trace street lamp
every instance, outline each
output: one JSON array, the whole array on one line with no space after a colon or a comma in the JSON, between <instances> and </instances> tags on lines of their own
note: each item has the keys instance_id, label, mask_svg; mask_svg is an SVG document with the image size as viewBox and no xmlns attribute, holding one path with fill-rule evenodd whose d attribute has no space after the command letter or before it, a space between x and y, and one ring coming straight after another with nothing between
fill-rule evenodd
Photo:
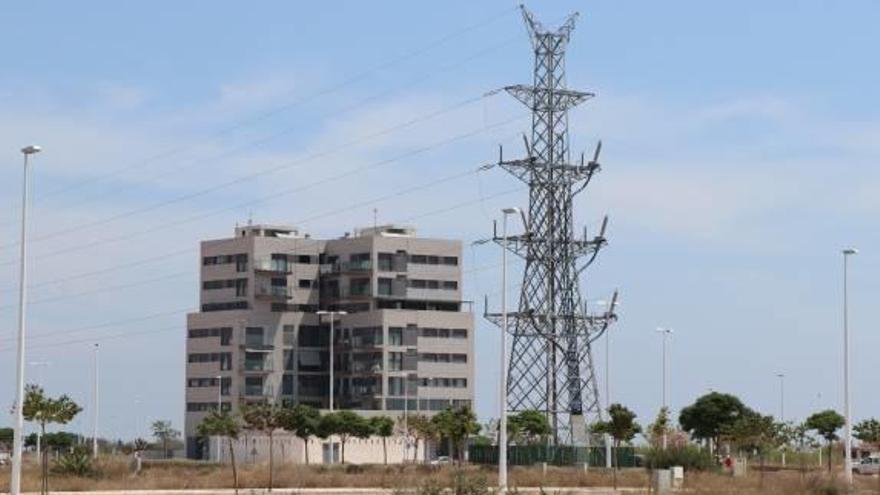
<instances>
[{"instance_id":1,"label":"street lamp","mask_svg":"<svg viewBox=\"0 0 880 495\"><path fill-rule=\"evenodd\" d=\"M849 380L850 368L849 363L850 343L848 327L848 258L852 255L858 254L858 250L854 248L847 248L842 250L843 258L843 323L844 345L844 395L845 429L845 474L847 482L851 485L853 483L852 462L851 454L852 450L852 434L851 401L849 385Z\"/></svg>"},{"instance_id":2,"label":"street lamp","mask_svg":"<svg viewBox=\"0 0 880 495\"><path fill-rule=\"evenodd\" d=\"M222 413L222 387L223 379L222 375L217 375L218 396L217 409L218 414ZM220 441L219 437L215 437L216 441L216 462L220 463L221 448Z\"/></svg>"},{"instance_id":3,"label":"street lamp","mask_svg":"<svg viewBox=\"0 0 880 495\"><path fill-rule=\"evenodd\" d=\"M20 495L21 480L23 431L24 420L23 413L25 370L26 302L27 268L26 258L27 254L27 218L29 183L29 157L41 151L41 147L36 145L30 145L21 149L24 163L22 203L22 212L20 250L20 275L17 353L15 419L13 441L13 454L10 490L10 495Z\"/></svg>"},{"instance_id":4,"label":"street lamp","mask_svg":"<svg viewBox=\"0 0 880 495\"><path fill-rule=\"evenodd\" d=\"M668 338L673 332L673 330L668 328L657 328L656 331L662 334L662 387L661 385L662 393L662 408L667 409L667 342ZM664 430L662 438L662 447L665 451L667 447L667 432Z\"/></svg>"},{"instance_id":5,"label":"street lamp","mask_svg":"<svg viewBox=\"0 0 880 495\"><path fill-rule=\"evenodd\" d=\"M93 437L92 441L93 453L93 458L97 460L98 454L98 435L99 413L99 378L98 355L99 345L95 342L94 347L94 414L93 418L94 422L93 427Z\"/></svg>"},{"instance_id":6,"label":"street lamp","mask_svg":"<svg viewBox=\"0 0 880 495\"><path fill-rule=\"evenodd\" d=\"M347 311L334 311L322 310L315 313L320 316L323 315L330 315L330 332L329 355L329 371L330 377L329 382L329 411L334 412L334 332L335 317L342 315L346 315Z\"/></svg>"},{"instance_id":7,"label":"street lamp","mask_svg":"<svg viewBox=\"0 0 880 495\"><path fill-rule=\"evenodd\" d=\"M780 422L784 423L785 419L784 399L785 375L784 373L777 373L776 375L780 382L780 397L779 401L780 411Z\"/></svg>"},{"instance_id":8,"label":"street lamp","mask_svg":"<svg viewBox=\"0 0 880 495\"><path fill-rule=\"evenodd\" d=\"M503 208L502 249L501 305L501 326L499 402L499 435L498 439L499 459L498 477L499 483L499 493L506 493L507 487L507 394L508 383L507 352L508 317L507 308L507 254L509 246L508 232L507 228L509 215L520 214L525 229L528 231L528 224L525 214L520 208L514 207Z\"/></svg>"}]
</instances>

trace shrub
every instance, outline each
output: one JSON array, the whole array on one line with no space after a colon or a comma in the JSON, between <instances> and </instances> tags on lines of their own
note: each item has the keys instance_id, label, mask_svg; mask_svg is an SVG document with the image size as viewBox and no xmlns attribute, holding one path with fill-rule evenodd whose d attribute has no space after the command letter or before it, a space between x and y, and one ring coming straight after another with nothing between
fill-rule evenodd
<instances>
[{"instance_id":1,"label":"shrub","mask_svg":"<svg viewBox=\"0 0 880 495\"><path fill-rule=\"evenodd\" d=\"M665 469L675 466L680 466L687 470L697 470L701 471L717 469L716 462L710 453L693 445L686 445L681 447L674 447L665 449L659 448L652 448L646 453L645 460L645 464L647 468L660 469Z\"/></svg>"},{"instance_id":2,"label":"shrub","mask_svg":"<svg viewBox=\"0 0 880 495\"><path fill-rule=\"evenodd\" d=\"M56 473L76 476L81 477L91 477L97 474L93 464L90 451L85 446L74 446L71 450L60 457L56 462L53 469Z\"/></svg>"},{"instance_id":3,"label":"shrub","mask_svg":"<svg viewBox=\"0 0 880 495\"><path fill-rule=\"evenodd\" d=\"M452 490L455 495L489 495L488 481L486 477L478 474L469 476L462 470L457 470L453 478L453 485Z\"/></svg>"}]
</instances>

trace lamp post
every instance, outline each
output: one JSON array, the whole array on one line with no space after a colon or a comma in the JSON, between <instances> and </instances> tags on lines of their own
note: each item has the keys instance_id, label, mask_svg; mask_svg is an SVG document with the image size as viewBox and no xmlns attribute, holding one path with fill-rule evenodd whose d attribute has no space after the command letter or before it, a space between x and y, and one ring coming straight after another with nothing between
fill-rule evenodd
<instances>
[{"instance_id":1,"label":"lamp post","mask_svg":"<svg viewBox=\"0 0 880 495\"><path fill-rule=\"evenodd\" d=\"M320 316L323 315L330 315L330 329L329 352L329 411L334 412L334 349L335 317L342 315L346 315L347 311L336 311L322 310L315 313Z\"/></svg>"},{"instance_id":2,"label":"lamp post","mask_svg":"<svg viewBox=\"0 0 880 495\"><path fill-rule=\"evenodd\" d=\"M777 373L776 375L780 382L780 395L779 399L780 415L780 422L784 423L785 419L784 399L785 381L785 373Z\"/></svg>"},{"instance_id":3,"label":"lamp post","mask_svg":"<svg viewBox=\"0 0 880 495\"><path fill-rule=\"evenodd\" d=\"M98 355L99 346L96 342L94 345L94 396L93 437L92 442L93 454L93 458L97 460L98 454L98 435L99 413L99 378Z\"/></svg>"},{"instance_id":4,"label":"lamp post","mask_svg":"<svg viewBox=\"0 0 880 495\"><path fill-rule=\"evenodd\" d=\"M13 449L12 470L10 484L10 495L20 495L22 459L23 427L24 423L23 412L25 373L26 303L27 267L27 219L29 188L29 157L41 151L40 147L36 145L30 145L21 149L24 163L23 172L22 211L20 249L19 311L18 320L17 353L15 419L13 441Z\"/></svg>"},{"instance_id":5,"label":"lamp post","mask_svg":"<svg viewBox=\"0 0 880 495\"><path fill-rule=\"evenodd\" d=\"M506 493L507 487L507 446L508 442L507 435L507 398L508 378L507 355L508 313L507 308L507 254L509 246L508 229L508 216L515 214L520 214L525 229L528 231L528 223L524 213L520 208L514 207L503 208L502 235L502 266L501 289L501 320L500 367L499 400L499 438L498 442L499 456L499 470L498 474L499 486L499 493Z\"/></svg>"},{"instance_id":6,"label":"lamp post","mask_svg":"<svg viewBox=\"0 0 880 495\"><path fill-rule=\"evenodd\" d=\"M852 255L858 254L858 250L853 248L842 249L843 259L843 324L844 346L844 398L845 432L845 475L847 483L853 484L852 461L851 455L852 449L852 434L851 401L849 385L849 380L850 368L849 363L850 343L848 327L848 258Z\"/></svg>"},{"instance_id":7,"label":"lamp post","mask_svg":"<svg viewBox=\"0 0 880 495\"><path fill-rule=\"evenodd\" d=\"M217 408L218 414L222 412L222 388L223 378L221 375L217 375L218 394L217 399ZM216 462L220 462L221 449L219 437L215 437L216 439Z\"/></svg>"},{"instance_id":8,"label":"lamp post","mask_svg":"<svg viewBox=\"0 0 880 495\"><path fill-rule=\"evenodd\" d=\"M667 342L668 338L673 332L673 330L668 328L658 328L657 330L662 336L662 383L661 387L662 393L662 408L665 409L668 407L667 396ZM662 447L665 451L667 447L667 432L664 430L662 438Z\"/></svg>"}]
</instances>

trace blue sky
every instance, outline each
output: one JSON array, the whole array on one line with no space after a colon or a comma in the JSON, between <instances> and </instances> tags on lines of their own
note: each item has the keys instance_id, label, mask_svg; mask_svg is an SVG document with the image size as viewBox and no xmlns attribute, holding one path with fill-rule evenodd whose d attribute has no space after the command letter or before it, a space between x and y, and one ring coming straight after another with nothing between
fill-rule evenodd
<instances>
[{"instance_id":1,"label":"blue sky","mask_svg":"<svg viewBox=\"0 0 880 495\"><path fill-rule=\"evenodd\" d=\"M0 375L0 403L12 403L17 220L20 197L20 146L35 141L47 148L36 164L30 323L35 337L28 370L54 393L66 392L89 404L91 341L101 341L102 433L115 436L146 435L146 421L165 417L182 424L184 311L197 303L197 242L228 235L236 221L297 222L316 235L333 236L371 222L375 206L380 221L415 222L424 235L476 240L488 234L501 206L526 205L515 181L498 170L464 175L495 158L500 141L515 155L528 122L525 111L504 94L480 97L493 89L531 79L529 42L514 2L344 2L338 3L240 2L63 3L33 2L0 6L4 27L0 40L0 163L0 274ZM568 85L599 95L570 114L573 150L591 149L602 138L604 169L577 204L576 221L594 229L608 212L610 245L587 275L583 291L593 300L621 289L621 321L612 329L611 398L632 406L645 422L656 413L660 400L658 326L672 326L670 401L676 410L709 389L730 391L764 413L778 413L778 372L786 372L786 416L795 418L841 403L841 247L852 244L863 250L851 263L854 416L880 416L873 359L880 342L873 301L880 295L876 214L880 205L880 136L876 24L880 6L868 1L696 2L556 2L529 4L540 20L551 26L575 9L581 12L568 54ZM497 331L478 319L477 408L483 418L495 411ZM468 298L497 302L497 249L466 249ZM604 371L604 346L598 342L597 368ZM414 194L394 194L443 180ZM333 180L333 195L320 181ZM79 422L91 421L89 406Z\"/></svg>"}]
</instances>

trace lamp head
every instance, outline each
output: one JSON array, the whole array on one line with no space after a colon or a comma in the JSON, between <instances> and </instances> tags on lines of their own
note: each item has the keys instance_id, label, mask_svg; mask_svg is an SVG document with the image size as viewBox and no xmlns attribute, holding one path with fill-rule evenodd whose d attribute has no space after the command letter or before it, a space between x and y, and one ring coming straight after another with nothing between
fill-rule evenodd
<instances>
[{"instance_id":1,"label":"lamp head","mask_svg":"<svg viewBox=\"0 0 880 495\"><path fill-rule=\"evenodd\" d=\"M30 155L38 153L43 150L40 146L36 145L29 145L21 149L21 152L26 155Z\"/></svg>"},{"instance_id":2,"label":"lamp head","mask_svg":"<svg viewBox=\"0 0 880 495\"><path fill-rule=\"evenodd\" d=\"M858 249L854 248L847 248L842 251L842 253L845 255L851 255L858 254Z\"/></svg>"},{"instance_id":3,"label":"lamp head","mask_svg":"<svg viewBox=\"0 0 880 495\"><path fill-rule=\"evenodd\" d=\"M505 214L517 214L521 212L521 210L517 207L510 207L506 208L503 208L502 211Z\"/></svg>"}]
</instances>

